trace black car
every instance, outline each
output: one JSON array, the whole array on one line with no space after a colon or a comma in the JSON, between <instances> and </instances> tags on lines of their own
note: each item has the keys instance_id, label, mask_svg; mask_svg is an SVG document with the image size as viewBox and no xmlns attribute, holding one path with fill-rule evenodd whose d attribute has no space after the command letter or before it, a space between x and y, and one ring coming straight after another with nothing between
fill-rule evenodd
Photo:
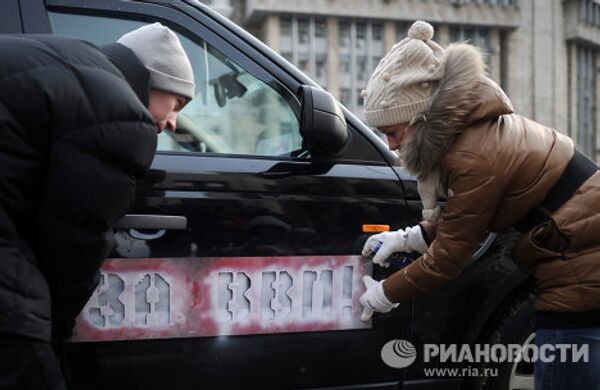
<instances>
[{"instance_id":1,"label":"black car","mask_svg":"<svg viewBox=\"0 0 600 390\"><path fill-rule=\"evenodd\" d=\"M0 33L50 33L77 37L99 44L114 42L119 36L144 24L159 21L177 32L193 64L198 96L181 112L176 133L162 132L150 174L139 184L135 206L116 228L117 247L104 265L100 286L80 315L73 339L58 348L70 389L209 389L226 388L449 389L453 388L532 389L531 366L502 364L497 377L426 376L421 358L404 370L387 366L381 358L382 346L394 339L408 340L419 350L424 343L529 343L532 337L532 285L530 276L518 270L509 256L516 234L489 235L461 276L442 290L385 314L376 314L370 323L361 322L358 298L364 290L360 277L369 274L382 279L396 269L380 269L358 255L369 230L363 225L389 225L393 230L418 223L422 212L414 178L394 166L395 154L365 125L297 69L244 30L197 1L39 0L3 0L0 4Z\"/></svg>"}]
</instances>

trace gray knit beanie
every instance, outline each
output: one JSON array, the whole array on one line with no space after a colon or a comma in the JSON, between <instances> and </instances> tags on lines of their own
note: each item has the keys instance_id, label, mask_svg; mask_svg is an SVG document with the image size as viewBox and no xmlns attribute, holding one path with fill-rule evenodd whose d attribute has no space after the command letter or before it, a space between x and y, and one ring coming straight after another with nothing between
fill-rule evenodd
<instances>
[{"instance_id":1,"label":"gray knit beanie","mask_svg":"<svg viewBox=\"0 0 600 390\"><path fill-rule=\"evenodd\" d=\"M195 86L192 66L176 34L167 27L157 22L137 29L123 35L117 42L132 50L150 72L150 87L186 97L190 99L194 97Z\"/></svg>"},{"instance_id":2,"label":"gray knit beanie","mask_svg":"<svg viewBox=\"0 0 600 390\"><path fill-rule=\"evenodd\" d=\"M408 31L408 37L397 43L381 61L375 70L362 94L364 101L366 120L369 126L378 127L409 123L419 114L424 111L443 73L442 64L445 53L444 49L432 40L434 33L433 27L428 23L421 21L416 21Z\"/></svg>"}]
</instances>

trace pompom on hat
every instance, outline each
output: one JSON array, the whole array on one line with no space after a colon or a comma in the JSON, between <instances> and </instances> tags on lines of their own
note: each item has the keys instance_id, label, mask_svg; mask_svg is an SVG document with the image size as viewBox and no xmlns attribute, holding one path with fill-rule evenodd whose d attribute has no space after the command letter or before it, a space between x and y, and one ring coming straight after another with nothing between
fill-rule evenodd
<instances>
[{"instance_id":1,"label":"pompom on hat","mask_svg":"<svg viewBox=\"0 0 600 390\"><path fill-rule=\"evenodd\" d=\"M365 116L368 126L379 127L408 123L425 110L439 80L443 73L442 65L445 52L443 48L433 41L434 29L429 23L422 21L417 21L410 27L407 37L395 45L381 61L373 73L364 91L360 94L364 98Z\"/></svg>"},{"instance_id":2,"label":"pompom on hat","mask_svg":"<svg viewBox=\"0 0 600 390\"><path fill-rule=\"evenodd\" d=\"M427 41L432 39L434 35L434 30L432 26L428 23L423 21L416 21L410 28L408 32L408 37L412 39L418 39L423 41Z\"/></svg>"}]
</instances>

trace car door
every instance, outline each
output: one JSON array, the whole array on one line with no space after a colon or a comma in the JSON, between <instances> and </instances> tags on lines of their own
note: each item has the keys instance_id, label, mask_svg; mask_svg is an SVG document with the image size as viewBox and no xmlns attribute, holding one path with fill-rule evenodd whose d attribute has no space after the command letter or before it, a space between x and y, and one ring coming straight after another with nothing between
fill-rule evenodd
<instances>
[{"instance_id":1,"label":"car door","mask_svg":"<svg viewBox=\"0 0 600 390\"><path fill-rule=\"evenodd\" d=\"M79 317L72 342L65 349L65 365L72 388L106 386L152 388L231 388L241 386L268 388L309 387L377 383L382 387L400 385L402 371L386 366L380 359L381 348L388 340L409 337L411 318L410 304L365 323L360 320L359 296L365 290L360 277L375 272L378 279L386 275L359 255L364 238L363 224L390 224L394 229L415 221L405 204L402 184L374 142L349 121L347 146L336 154L315 159L304 147L298 118L302 109L297 90L304 82L266 57L229 28L222 27L209 13L190 7L134 2L46 0L48 20L52 33L78 37L100 44L113 42L122 34L150 22L160 21L177 32L193 65L197 88L196 98L181 112L175 134L160 133L157 154L149 174L138 185L134 209L116 230L117 246L103 266L101 283Z\"/></svg>"}]
</instances>

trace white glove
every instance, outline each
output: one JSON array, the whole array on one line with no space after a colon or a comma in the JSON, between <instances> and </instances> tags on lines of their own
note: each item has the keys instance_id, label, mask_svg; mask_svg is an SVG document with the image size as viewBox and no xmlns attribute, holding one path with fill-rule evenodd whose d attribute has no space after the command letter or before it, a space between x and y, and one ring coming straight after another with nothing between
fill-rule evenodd
<instances>
[{"instance_id":1,"label":"white glove","mask_svg":"<svg viewBox=\"0 0 600 390\"><path fill-rule=\"evenodd\" d=\"M385 296L383 288L383 281L376 281L366 274L362 279L367 289L365 293L359 298L359 302L363 305L363 310L361 314L361 320L365 322L370 319L374 312L386 313L399 306L399 303L394 304Z\"/></svg>"},{"instance_id":2,"label":"white glove","mask_svg":"<svg viewBox=\"0 0 600 390\"><path fill-rule=\"evenodd\" d=\"M379 265L382 267L388 267L389 263L386 259L393 253L402 251L406 243L406 238L403 231L401 230L396 232L384 232L370 236L363 247L362 252L362 256L369 256L375 253L372 262ZM380 248L377 250L377 245Z\"/></svg>"},{"instance_id":3,"label":"white glove","mask_svg":"<svg viewBox=\"0 0 600 390\"><path fill-rule=\"evenodd\" d=\"M419 225L406 228L406 230L401 229L395 232L386 232L377 234L369 237L362 249L362 256L368 256L375 253L372 262L383 267L388 267L390 263L386 260L394 253L400 252L403 253L409 253L413 252L424 253L428 247L424 239ZM374 253L380 242L381 244L380 248Z\"/></svg>"}]
</instances>

